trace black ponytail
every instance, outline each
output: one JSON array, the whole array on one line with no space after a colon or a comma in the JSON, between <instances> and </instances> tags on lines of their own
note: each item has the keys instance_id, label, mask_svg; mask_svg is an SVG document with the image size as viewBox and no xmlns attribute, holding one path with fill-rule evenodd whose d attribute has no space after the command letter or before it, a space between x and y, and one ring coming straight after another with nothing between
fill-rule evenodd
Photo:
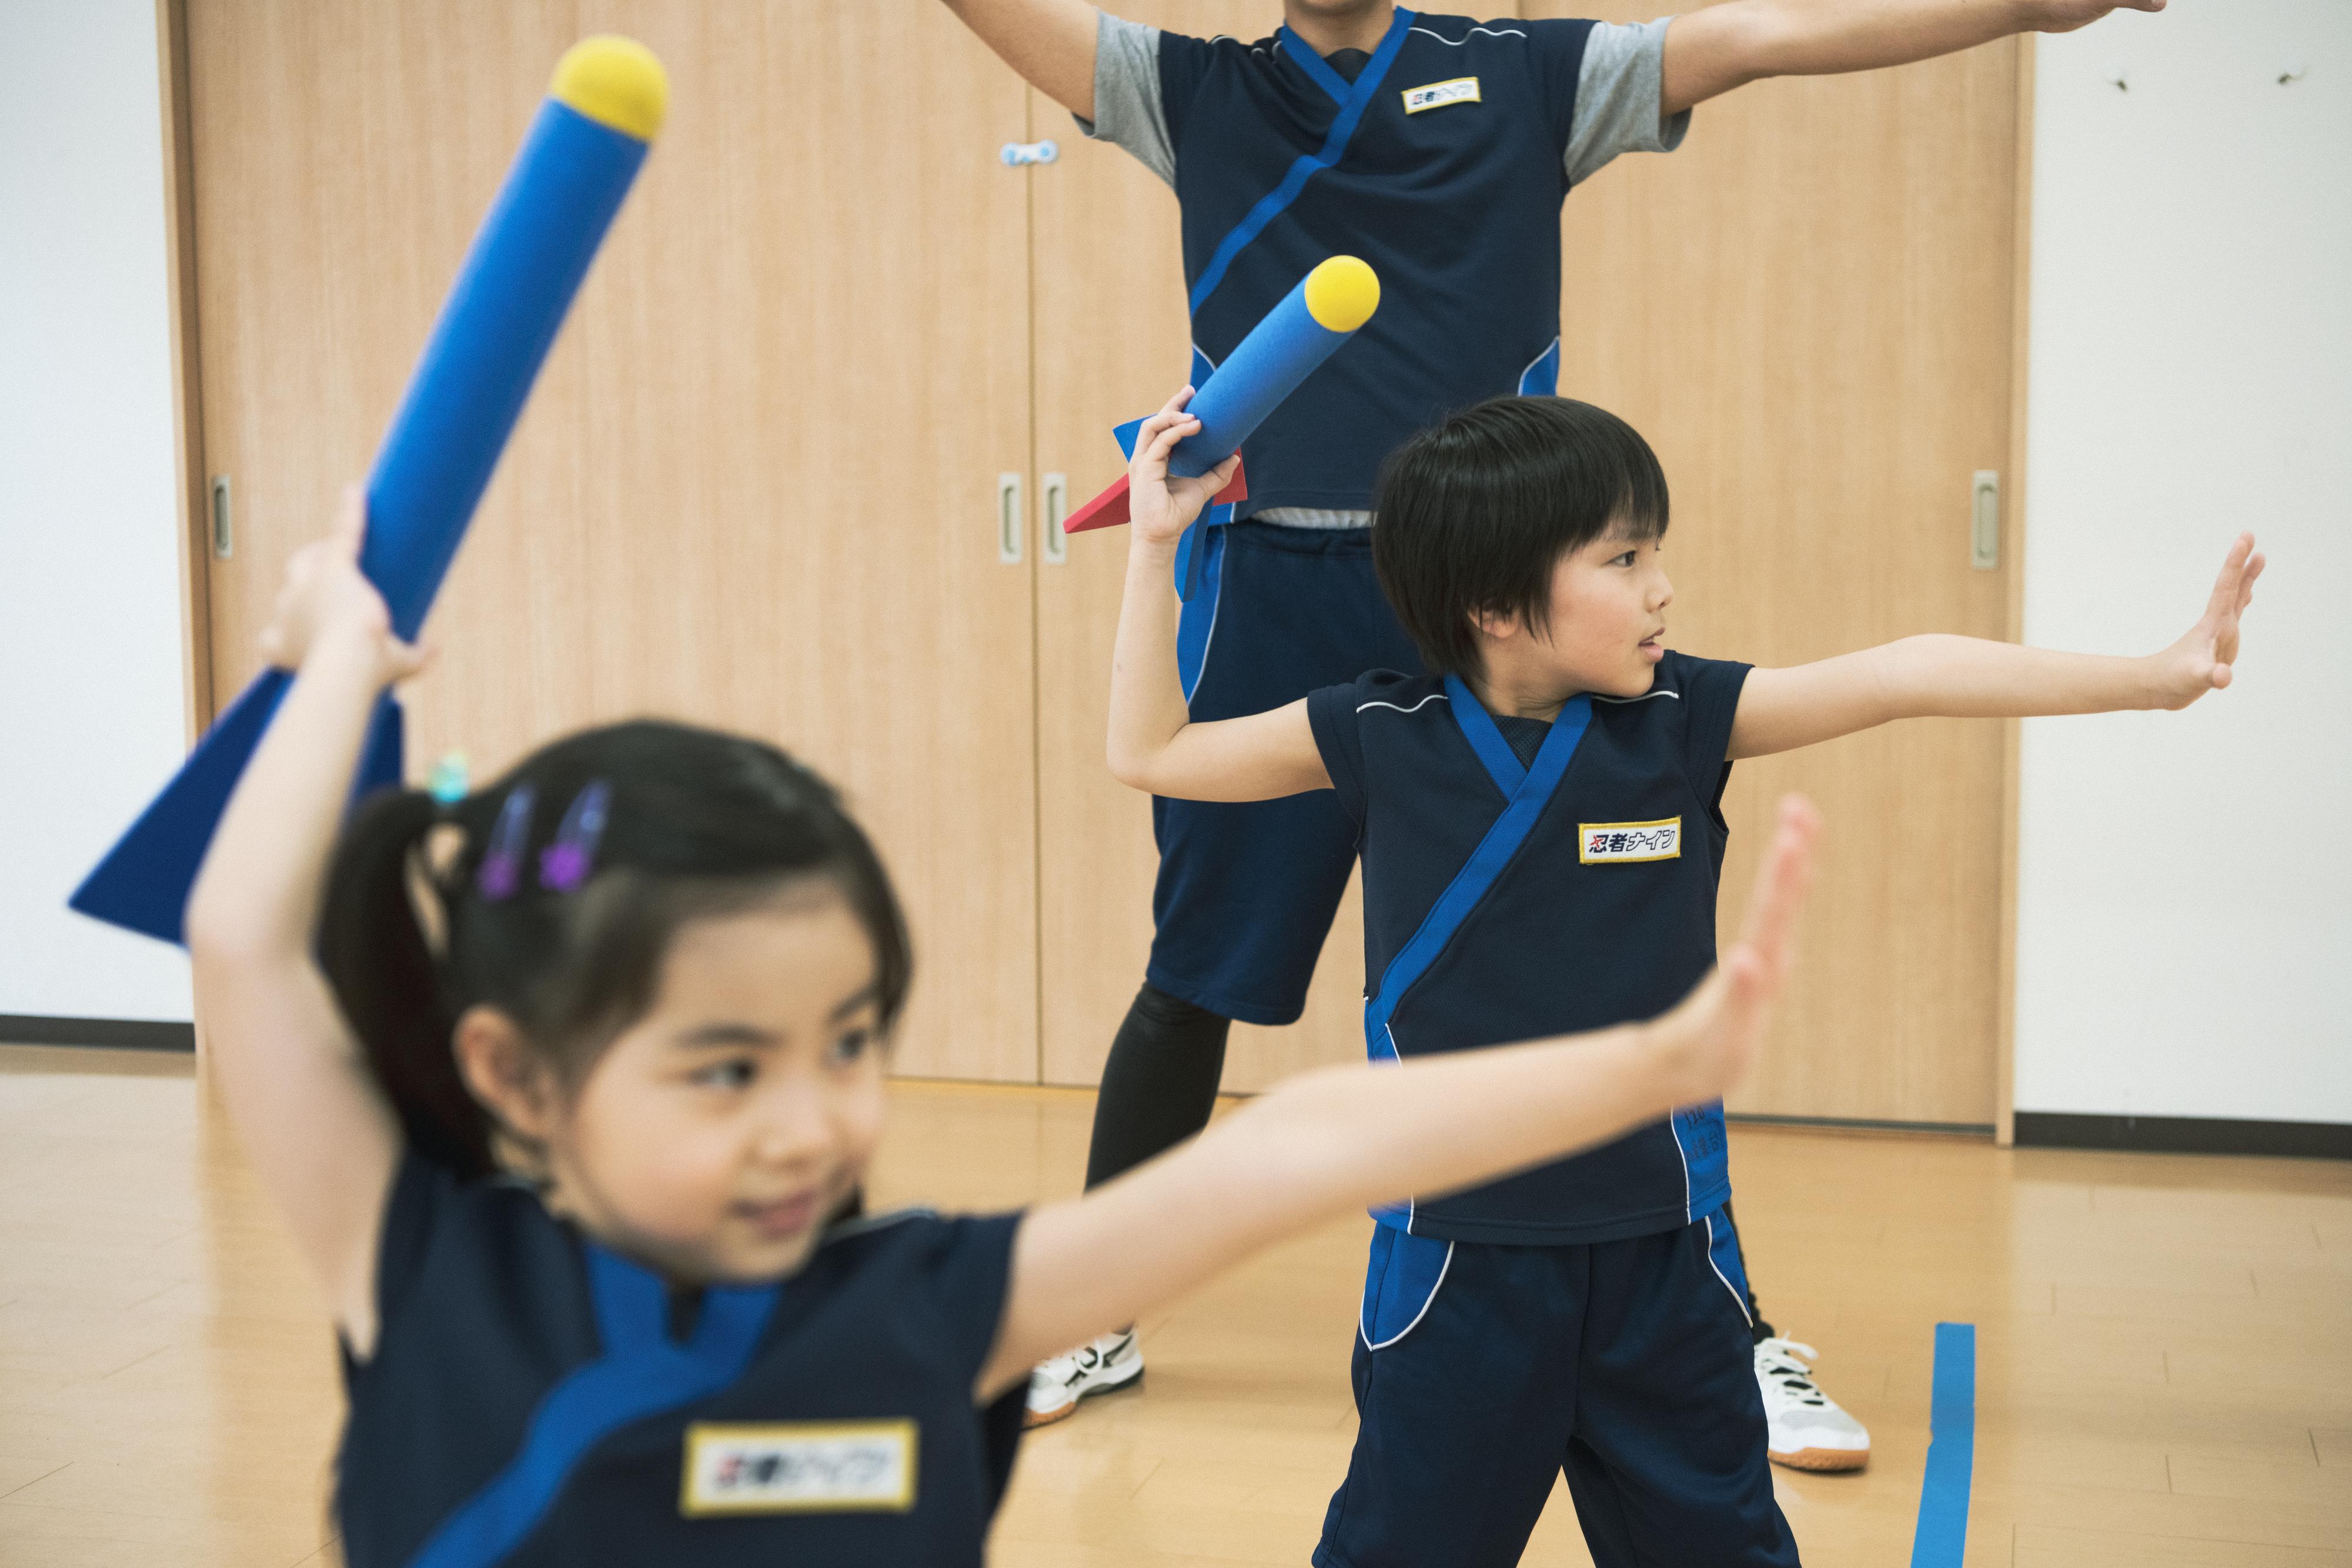
<instances>
[{"instance_id":1,"label":"black ponytail","mask_svg":"<svg viewBox=\"0 0 2352 1568\"><path fill-rule=\"evenodd\" d=\"M688 922L743 910L773 898L784 884L817 877L831 882L866 931L874 950L877 997L886 1031L902 1010L911 979L911 950L900 905L878 855L826 782L772 745L669 722L640 721L582 732L541 748L489 788L446 808L420 791L387 791L362 804L340 842L330 871L319 940L322 967L373 1071L417 1151L465 1176L496 1170L499 1126L464 1084L452 1048L457 1019L478 1004L500 1009L565 1081L576 1085L606 1045L651 1005L670 941ZM542 881L539 868L569 806L593 784L610 795L586 883ZM518 876L483 889L480 867L510 799L530 790ZM429 841L441 824L457 831L456 853L434 857Z\"/></svg>"},{"instance_id":2,"label":"black ponytail","mask_svg":"<svg viewBox=\"0 0 2352 1568\"><path fill-rule=\"evenodd\" d=\"M421 790L386 790L362 802L345 831L331 866L321 918L320 959L343 1012L362 1044L368 1064L398 1113L407 1138L425 1156L466 1176L488 1174L492 1169L491 1119L466 1088L451 1046L457 1013L442 962L419 919L416 895L439 896L423 861L424 841L440 816L439 803Z\"/></svg>"}]
</instances>

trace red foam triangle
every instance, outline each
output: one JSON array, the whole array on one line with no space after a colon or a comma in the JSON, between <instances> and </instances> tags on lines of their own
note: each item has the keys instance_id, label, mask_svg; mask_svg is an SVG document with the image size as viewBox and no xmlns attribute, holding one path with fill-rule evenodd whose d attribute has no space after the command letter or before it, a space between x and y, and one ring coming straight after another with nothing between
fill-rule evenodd
<instances>
[{"instance_id":1,"label":"red foam triangle","mask_svg":"<svg viewBox=\"0 0 2352 1568\"><path fill-rule=\"evenodd\" d=\"M1129 520L1129 477L1123 473L1110 486L1067 517L1063 525L1065 535L1128 524ZM1245 470L1238 465L1231 483L1213 498L1211 505L1234 504L1248 498Z\"/></svg>"}]
</instances>

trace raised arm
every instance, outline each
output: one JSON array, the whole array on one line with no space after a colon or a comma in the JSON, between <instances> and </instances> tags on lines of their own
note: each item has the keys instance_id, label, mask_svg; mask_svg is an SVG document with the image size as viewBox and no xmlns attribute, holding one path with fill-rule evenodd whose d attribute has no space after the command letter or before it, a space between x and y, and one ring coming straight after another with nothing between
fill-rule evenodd
<instances>
[{"instance_id":1,"label":"raised arm","mask_svg":"<svg viewBox=\"0 0 2352 1568\"><path fill-rule=\"evenodd\" d=\"M1904 64L1952 53L2021 31L2070 32L2120 8L2161 11L2167 0L1730 0L1675 17L1666 33L1663 55L1662 112L1666 118L1748 82L1776 76L1836 74Z\"/></svg>"},{"instance_id":2,"label":"raised arm","mask_svg":"<svg viewBox=\"0 0 2352 1568\"><path fill-rule=\"evenodd\" d=\"M1177 658L1178 605L1171 588L1177 546L1183 531L1231 477L1236 458L1196 479L1169 478L1168 454L1200 423L1182 411L1192 392L1186 387L1139 428L1130 468L1130 552L1114 654L1106 755L1112 773L1124 784L1159 795L1189 800L1236 801L1277 798L1331 786L1301 699L1276 709L1230 720L1198 723L1191 721Z\"/></svg>"},{"instance_id":3,"label":"raised arm","mask_svg":"<svg viewBox=\"0 0 2352 1568\"><path fill-rule=\"evenodd\" d=\"M1739 1077L1762 1040L1768 1006L1790 968L1794 928L1809 881L1817 820L1809 805L1790 796L1753 892L1743 934L1715 971L1669 1014L1642 1025L1396 1063L1320 1070L1292 1080L1182 1145L1080 1198L1041 1207L1021 1228L1003 1326L976 1394L984 1400L1024 1376L1037 1360L1179 1295L1263 1248L1318 1222L1376 1204L1459 1189L1592 1145L1686 1104L1716 1098Z\"/></svg>"},{"instance_id":4,"label":"raised arm","mask_svg":"<svg viewBox=\"0 0 2352 1568\"><path fill-rule=\"evenodd\" d=\"M2238 650L2240 620L2266 562L2245 533L2231 548L2202 616L2181 638L2158 653L2137 658L2061 653L1954 635L1922 635L1797 667L1754 670L1743 686L1727 754L1736 758L1790 750L1908 716L2011 717L2182 707L2230 684Z\"/></svg>"},{"instance_id":5,"label":"raised arm","mask_svg":"<svg viewBox=\"0 0 2352 1568\"><path fill-rule=\"evenodd\" d=\"M389 683L416 672L424 657L392 636L383 602L357 570L363 507L356 487L347 492L333 536L296 554L262 648L272 663L299 673L229 802L192 892L185 925L211 1077L244 1147L324 1289L331 1311L356 1354L368 1354L374 1340L373 1267L381 1214L401 1146L395 1118L368 1072L312 956L327 867L377 696Z\"/></svg>"},{"instance_id":6,"label":"raised arm","mask_svg":"<svg viewBox=\"0 0 2352 1568\"><path fill-rule=\"evenodd\" d=\"M1094 81L1098 11L1088 0L943 0L946 5L994 52L1033 86L1082 119L1094 120Z\"/></svg>"}]
</instances>

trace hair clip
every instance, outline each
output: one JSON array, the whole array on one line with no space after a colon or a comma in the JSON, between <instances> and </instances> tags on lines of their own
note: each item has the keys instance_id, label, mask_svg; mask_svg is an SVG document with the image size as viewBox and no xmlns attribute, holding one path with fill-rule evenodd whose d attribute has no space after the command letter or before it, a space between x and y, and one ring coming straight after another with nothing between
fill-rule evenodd
<instances>
[{"instance_id":1,"label":"hair clip","mask_svg":"<svg viewBox=\"0 0 2352 1568\"><path fill-rule=\"evenodd\" d=\"M607 782L598 779L586 786L569 807L554 841L541 852L540 879L541 888L557 893L572 893L587 880L593 868L593 859L606 821L611 792Z\"/></svg>"},{"instance_id":2,"label":"hair clip","mask_svg":"<svg viewBox=\"0 0 2352 1568\"><path fill-rule=\"evenodd\" d=\"M435 765L428 778L426 791L437 803L446 808L454 806L463 801L469 793L469 766L467 755L461 750L453 750L446 755Z\"/></svg>"},{"instance_id":3,"label":"hair clip","mask_svg":"<svg viewBox=\"0 0 2352 1568\"><path fill-rule=\"evenodd\" d=\"M530 785L524 783L511 789L503 804L477 876L477 888L483 898L493 902L505 899L515 891L530 829L534 794Z\"/></svg>"}]
</instances>

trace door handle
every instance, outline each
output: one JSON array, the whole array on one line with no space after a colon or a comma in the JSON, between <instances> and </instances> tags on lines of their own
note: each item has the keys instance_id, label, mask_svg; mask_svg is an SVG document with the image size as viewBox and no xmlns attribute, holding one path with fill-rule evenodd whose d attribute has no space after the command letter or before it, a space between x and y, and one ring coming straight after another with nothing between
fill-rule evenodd
<instances>
[{"instance_id":1,"label":"door handle","mask_svg":"<svg viewBox=\"0 0 2352 1568\"><path fill-rule=\"evenodd\" d=\"M1977 570L1995 570L2000 567L2000 476L1997 471L1980 470L1973 474L1971 491L1971 566Z\"/></svg>"},{"instance_id":2,"label":"door handle","mask_svg":"<svg viewBox=\"0 0 2352 1568\"><path fill-rule=\"evenodd\" d=\"M1023 475L1016 472L1003 472L999 475L997 486L997 532L998 559L1004 564L1017 564L1022 561L1024 523L1022 508Z\"/></svg>"},{"instance_id":3,"label":"door handle","mask_svg":"<svg viewBox=\"0 0 2352 1568\"><path fill-rule=\"evenodd\" d=\"M232 558L234 544L230 476L223 475L213 477L210 493L212 551L216 559L226 559Z\"/></svg>"},{"instance_id":4,"label":"door handle","mask_svg":"<svg viewBox=\"0 0 2352 1568\"><path fill-rule=\"evenodd\" d=\"M1064 473L1047 473L1041 479L1044 513L1041 524L1041 551L1045 564L1066 565L1068 559L1068 543L1065 524L1068 510L1068 480Z\"/></svg>"}]
</instances>

